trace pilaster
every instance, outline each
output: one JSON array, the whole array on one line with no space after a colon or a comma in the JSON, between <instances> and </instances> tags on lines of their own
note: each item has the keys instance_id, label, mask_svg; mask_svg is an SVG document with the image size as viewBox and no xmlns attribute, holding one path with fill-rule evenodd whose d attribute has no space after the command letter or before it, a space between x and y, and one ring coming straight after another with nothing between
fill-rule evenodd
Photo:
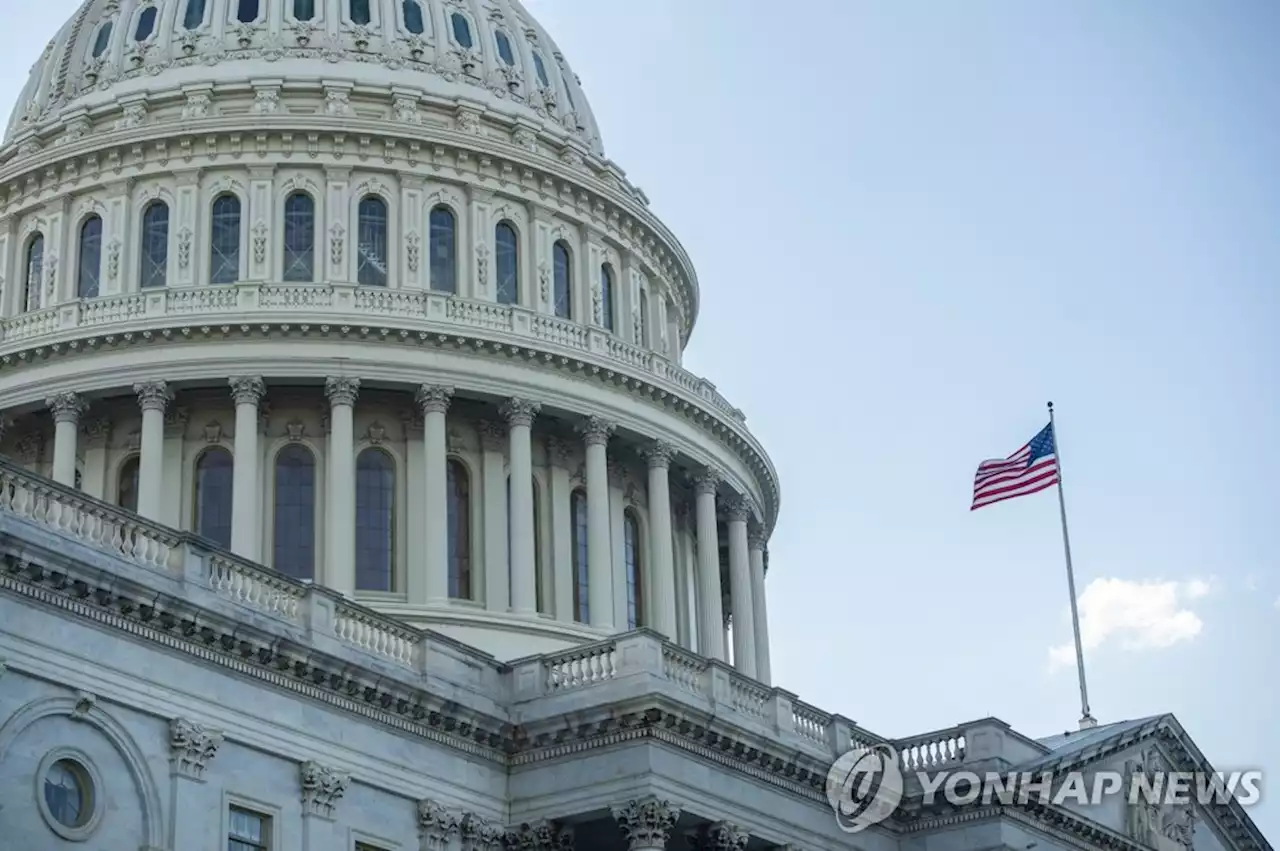
<instances>
[{"instance_id":1,"label":"pilaster","mask_svg":"<svg viewBox=\"0 0 1280 851\"><path fill-rule=\"evenodd\" d=\"M350 171L345 169L327 168L325 172L325 209L326 221L324 231L317 245L317 268L325 270L325 275L330 282L349 284L353 282L354 262L347 257L353 236L347 232L350 216Z\"/></svg>"},{"instance_id":2,"label":"pilaster","mask_svg":"<svg viewBox=\"0 0 1280 851\"><path fill-rule=\"evenodd\" d=\"M256 167L250 170L248 201L243 212L241 227L242 232L240 265L242 269L247 269L247 280L257 282L277 279L274 271L276 267L275 256L279 241L278 234L280 217L275 209L274 169L270 167Z\"/></svg>"},{"instance_id":3,"label":"pilaster","mask_svg":"<svg viewBox=\"0 0 1280 851\"><path fill-rule=\"evenodd\" d=\"M311 760L300 764L300 780L303 821L302 830L302 848L313 848L332 847L338 835L335 822L336 807L349 785L350 776Z\"/></svg>"},{"instance_id":4,"label":"pilaster","mask_svg":"<svg viewBox=\"0 0 1280 851\"><path fill-rule=\"evenodd\" d=\"M460 814L432 800L424 799L417 802L418 829L420 840L420 851L446 851L452 838L459 833L461 818Z\"/></svg>"},{"instance_id":5,"label":"pilaster","mask_svg":"<svg viewBox=\"0 0 1280 851\"><path fill-rule=\"evenodd\" d=\"M202 220L208 220L208 214L202 216L200 208L201 199L199 171L185 170L175 174L175 201L170 222L170 238L174 247L170 253L170 267L167 280L174 286L188 287L204 280L198 272L205 267L200 260L208 256L195 250L196 245L202 246L205 252L210 248L208 239L201 232Z\"/></svg>"},{"instance_id":6,"label":"pilaster","mask_svg":"<svg viewBox=\"0 0 1280 851\"><path fill-rule=\"evenodd\" d=\"M217 811L210 808L201 788L206 781L206 769L215 756L224 739L223 732L206 728L202 725L184 718L172 718L169 725L170 765L170 789L169 812L182 814L181 818L168 819L169 848L185 847L194 838L215 835L219 828Z\"/></svg>"},{"instance_id":7,"label":"pilaster","mask_svg":"<svg viewBox=\"0 0 1280 851\"><path fill-rule=\"evenodd\" d=\"M505 452L508 440L506 428L500 423L486 420L476 423L481 442L482 454L483 548L486 608L491 611L504 612L510 608L509 538L507 477Z\"/></svg>"}]
</instances>

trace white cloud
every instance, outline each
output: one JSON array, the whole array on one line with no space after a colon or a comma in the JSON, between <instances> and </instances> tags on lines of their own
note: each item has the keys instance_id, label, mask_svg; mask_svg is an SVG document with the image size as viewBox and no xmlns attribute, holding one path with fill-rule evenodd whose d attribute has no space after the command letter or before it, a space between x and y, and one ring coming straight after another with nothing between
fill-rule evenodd
<instances>
[{"instance_id":1,"label":"white cloud","mask_svg":"<svg viewBox=\"0 0 1280 851\"><path fill-rule=\"evenodd\" d=\"M1194 639L1202 631L1203 621L1186 605L1207 595L1212 590L1209 582L1195 578L1187 582L1167 581L1136 581L1114 578L1102 578L1091 581L1078 600L1082 643L1086 652L1107 645L1115 645L1126 651L1156 650ZM1051 668L1075 664L1074 643L1068 642L1049 650Z\"/></svg>"}]
</instances>

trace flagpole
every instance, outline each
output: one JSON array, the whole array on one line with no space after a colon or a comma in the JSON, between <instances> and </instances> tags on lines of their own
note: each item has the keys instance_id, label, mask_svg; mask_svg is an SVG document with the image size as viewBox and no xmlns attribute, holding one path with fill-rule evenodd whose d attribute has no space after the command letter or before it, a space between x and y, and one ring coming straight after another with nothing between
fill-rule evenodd
<instances>
[{"instance_id":1,"label":"flagpole","mask_svg":"<svg viewBox=\"0 0 1280 851\"><path fill-rule=\"evenodd\" d=\"M1057 479L1057 490L1059 498L1061 525L1069 593L1071 614L1078 673L1082 714L1078 725L1081 730L1097 727L1097 722L1090 712L1087 689L1075 586L1068 530L1063 485L1062 460L1057 441L1053 404L1050 400L1048 407L1053 448L1058 472Z\"/></svg>"}]
</instances>

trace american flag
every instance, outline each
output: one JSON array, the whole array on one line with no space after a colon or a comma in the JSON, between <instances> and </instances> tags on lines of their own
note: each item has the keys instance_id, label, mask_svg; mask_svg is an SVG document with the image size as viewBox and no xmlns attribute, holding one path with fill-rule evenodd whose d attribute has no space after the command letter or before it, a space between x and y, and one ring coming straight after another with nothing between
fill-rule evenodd
<instances>
[{"instance_id":1,"label":"american flag","mask_svg":"<svg viewBox=\"0 0 1280 851\"><path fill-rule=\"evenodd\" d=\"M1052 422L1044 427L1031 441L1005 459L987 460L980 463L975 476L972 510L1001 501L1038 492L1058 483L1059 473Z\"/></svg>"}]
</instances>

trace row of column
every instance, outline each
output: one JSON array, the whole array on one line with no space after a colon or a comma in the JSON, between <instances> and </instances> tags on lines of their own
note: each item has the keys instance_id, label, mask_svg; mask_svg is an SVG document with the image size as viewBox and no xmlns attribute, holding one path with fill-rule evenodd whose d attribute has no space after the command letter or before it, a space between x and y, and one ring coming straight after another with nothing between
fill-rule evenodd
<instances>
[{"instance_id":1,"label":"row of column","mask_svg":"<svg viewBox=\"0 0 1280 851\"><path fill-rule=\"evenodd\" d=\"M361 386L358 378L340 376L327 378L324 390L331 409L327 485L329 520L323 527L329 568L324 574L332 589L353 596L355 588L355 459L354 408ZM749 527L753 513L749 501L737 496L726 504L734 666L767 684L771 678L764 582L764 533ZM532 426L541 404L523 398L510 398L498 409L507 426L510 473L511 607L515 613L534 615L537 611ZM423 414L423 480L425 484L425 585L428 605L447 605L449 560L446 415L455 391L450 386L422 385L415 396ZM584 441L587 506L588 606L592 627L614 630L614 573L607 446L616 426L598 416L587 416L577 428ZM231 550L244 558L261 562L262 493L260 488L259 407L267 388L261 376L238 376L228 379L235 412L232 500ZM677 635L677 603L669 472L675 449L661 440L642 450L648 466L648 551L649 608L646 625L674 640ZM710 469L695 474L697 565L697 651L727 662L716 511L723 476ZM164 411L174 395L164 382L152 381L134 385L142 413L138 514L158 520L163 502ZM88 407L76 393L61 393L47 400L55 421L53 479L74 487L79 420Z\"/></svg>"}]
</instances>

